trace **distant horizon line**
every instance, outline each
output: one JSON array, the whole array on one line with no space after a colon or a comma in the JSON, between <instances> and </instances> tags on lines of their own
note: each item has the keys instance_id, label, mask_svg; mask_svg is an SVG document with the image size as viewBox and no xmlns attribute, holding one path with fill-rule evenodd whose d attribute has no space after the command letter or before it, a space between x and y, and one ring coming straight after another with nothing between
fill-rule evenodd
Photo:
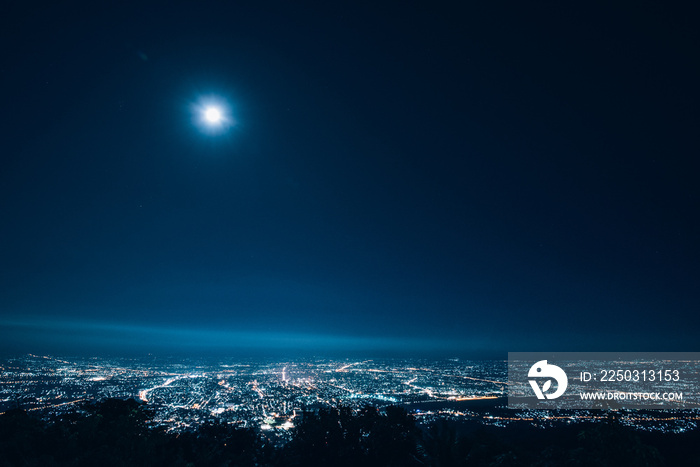
<instances>
[{"instance_id":1,"label":"distant horizon line","mask_svg":"<svg viewBox=\"0 0 700 467\"><path fill-rule=\"evenodd\" d=\"M242 330L231 330L175 325L132 324L79 319L59 319L35 316L31 318L8 318L0 320L0 328L6 328L5 333L9 337L0 347L0 353L72 355L99 354L119 355L124 354L154 354L165 355L227 353L236 354L249 353L257 356L261 354L316 354L320 357L331 354L335 357L339 354L364 355L375 354L379 359L387 355L425 355L431 357L440 354L444 358L463 358L469 355L475 356L508 354L500 349L490 348L471 339L438 338L332 334L321 332L282 332L256 329Z\"/></svg>"}]
</instances>

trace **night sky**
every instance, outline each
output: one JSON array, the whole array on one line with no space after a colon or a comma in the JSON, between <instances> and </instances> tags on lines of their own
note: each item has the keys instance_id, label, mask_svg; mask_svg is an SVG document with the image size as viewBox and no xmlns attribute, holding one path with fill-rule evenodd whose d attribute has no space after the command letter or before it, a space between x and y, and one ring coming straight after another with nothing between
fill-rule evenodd
<instances>
[{"instance_id":1,"label":"night sky","mask_svg":"<svg viewBox=\"0 0 700 467\"><path fill-rule=\"evenodd\" d=\"M1 14L3 113L0 182L0 352L107 353L186 352L371 355L502 355L507 351L697 351L700 302L700 190L698 160L700 63L697 16L665 2L630 3L492 2L319 2L312 7L289 2L127 4L106 8L101 1L73 8L56 3L15 5ZM219 105L226 121L207 127L201 113L207 105Z\"/></svg>"}]
</instances>

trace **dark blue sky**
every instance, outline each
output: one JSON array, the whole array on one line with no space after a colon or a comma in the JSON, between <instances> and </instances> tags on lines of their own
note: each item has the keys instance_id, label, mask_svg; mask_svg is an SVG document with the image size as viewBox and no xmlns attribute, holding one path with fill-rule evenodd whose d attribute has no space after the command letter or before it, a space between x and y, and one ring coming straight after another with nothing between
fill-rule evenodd
<instances>
[{"instance_id":1,"label":"dark blue sky","mask_svg":"<svg viewBox=\"0 0 700 467\"><path fill-rule=\"evenodd\" d=\"M480 2L295 5L288 2L206 3L71 7L52 5L10 11L2 20L2 169L0 173L0 352L102 352L191 351L368 352L468 354L536 350L696 350L700 284L698 156L698 32L690 13L655 1L625 6ZM200 131L193 108L209 97L226 104L236 124L218 135Z\"/></svg>"}]
</instances>

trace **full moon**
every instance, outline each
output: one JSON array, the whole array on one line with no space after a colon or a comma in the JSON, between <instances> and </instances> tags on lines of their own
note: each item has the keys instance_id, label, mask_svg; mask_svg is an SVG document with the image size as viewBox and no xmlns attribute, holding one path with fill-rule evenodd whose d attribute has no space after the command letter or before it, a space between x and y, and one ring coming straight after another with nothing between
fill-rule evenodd
<instances>
[{"instance_id":1,"label":"full moon","mask_svg":"<svg viewBox=\"0 0 700 467\"><path fill-rule=\"evenodd\" d=\"M228 101L225 97L218 95L201 95L189 104L190 116L192 124L202 133L211 137L224 135L236 125L236 120L232 114L232 108Z\"/></svg>"},{"instance_id":2,"label":"full moon","mask_svg":"<svg viewBox=\"0 0 700 467\"><path fill-rule=\"evenodd\" d=\"M210 107L205 110L205 117L208 122L213 124L218 123L221 121L222 117L220 110L214 107Z\"/></svg>"}]
</instances>

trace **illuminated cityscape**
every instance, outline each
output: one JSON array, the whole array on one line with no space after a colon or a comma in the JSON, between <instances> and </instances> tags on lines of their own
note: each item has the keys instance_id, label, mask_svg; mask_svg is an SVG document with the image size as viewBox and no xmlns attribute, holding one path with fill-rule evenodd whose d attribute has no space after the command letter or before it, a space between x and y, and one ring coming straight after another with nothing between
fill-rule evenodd
<instances>
[{"instance_id":1,"label":"illuminated cityscape","mask_svg":"<svg viewBox=\"0 0 700 467\"><path fill-rule=\"evenodd\" d=\"M437 420L468 421L497 426L519 423L545 428L558 425L610 419L610 412L598 410L559 411L533 410L514 410L506 408L507 382L507 366L505 361L486 361L403 359L353 361L324 359L304 359L282 362L269 360L247 361L227 361L222 359L174 360L152 357L140 359L65 359L48 356L27 355L20 358L6 359L0 363L0 413L15 407L45 416L65 413L80 408L81 403L112 398L135 398L155 410L151 424L176 432L195 429L204 422L216 420L225 423L252 428L281 441L288 439L296 421L307 411L342 406L358 410L369 405L381 408L390 405L400 405L407 409L419 424L428 424ZM700 409L685 410L627 411L615 413L621 423L643 430L667 432L683 432L697 427Z\"/></svg>"}]
</instances>

